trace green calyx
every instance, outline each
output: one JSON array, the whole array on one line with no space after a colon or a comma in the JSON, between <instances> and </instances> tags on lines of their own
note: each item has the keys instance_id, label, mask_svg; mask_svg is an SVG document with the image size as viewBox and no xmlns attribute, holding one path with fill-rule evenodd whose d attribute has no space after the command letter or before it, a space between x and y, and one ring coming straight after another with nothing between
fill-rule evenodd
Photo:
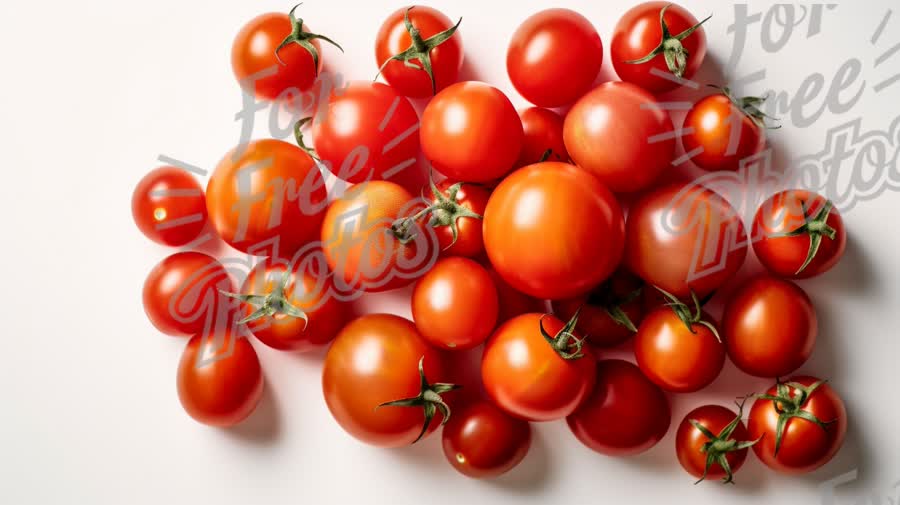
<instances>
[{"instance_id":1,"label":"green calyx","mask_svg":"<svg viewBox=\"0 0 900 505\"><path fill-rule=\"evenodd\" d=\"M639 64L646 63L652 60L660 54L663 54L668 68L673 74L679 78L683 77L687 64L687 60L690 55L686 48L683 47L682 41L693 33L713 16L709 16L700 22L684 31L676 35L671 35L664 18L665 12L672 4L668 4L660 10L660 22L662 33L662 38L660 44L647 55L639 59L627 61L624 63L633 64Z\"/></svg>"},{"instance_id":2,"label":"green calyx","mask_svg":"<svg viewBox=\"0 0 900 505\"><path fill-rule=\"evenodd\" d=\"M333 45L343 52L342 47L334 41L323 35L303 31L303 20L295 17L294 12L303 3L298 3L289 11L289 15L291 26L291 34L286 37L275 49L275 57L281 65L285 65L279 55L279 51L286 46L292 43L297 44L307 51L313 59L315 75L318 76L319 58L318 50L310 41L316 39L321 39Z\"/></svg>"},{"instance_id":3,"label":"green calyx","mask_svg":"<svg viewBox=\"0 0 900 505\"><path fill-rule=\"evenodd\" d=\"M723 479L723 483L734 484L733 473L727 458L728 453L747 449L757 443L761 438L751 441L738 441L730 437L742 419L743 409L746 397L739 403L735 402L738 408L738 415L716 435L694 418L689 420L694 427L709 439L700 449L707 457L703 474L695 484L703 481L712 465L717 464L725 471L726 475Z\"/></svg>"},{"instance_id":4,"label":"green calyx","mask_svg":"<svg viewBox=\"0 0 900 505\"><path fill-rule=\"evenodd\" d=\"M820 210L813 216L809 216L805 202L801 201L800 203L805 223L793 231L771 235L769 238L791 237L805 234L809 236L810 242L807 254L805 260L795 273L797 275L803 272L813 260L817 254L822 242L824 236L831 240L835 240L838 231L826 223L833 208L833 203L828 199Z\"/></svg>"},{"instance_id":5,"label":"green calyx","mask_svg":"<svg viewBox=\"0 0 900 505\"><path fill-rule=\"evenodd\" d=\"M433 418L439 410L442 415L441 426L449 421L451 414L450 408L442 399L441 394L460 388L461 386L453 384L441 383L429 384L424 373L424 355L418 361L418 371L421 383L420 392L417 396L386 402L376 406L376 409L384 407L414 407L423 409L424 421L422 429L418 436L413 443L418 442L425 434Z\"/></svg>"},{"instance_id":6,"label":"green calyx","mask_svg":"<svg viewBox=\"0 0 900 505\"><path fill-rule=\"evenodd\" d=\"M445 226L449 227L452 235L452 242L446 247L448 248L455 244L458 238L458 220L464 218L483 219L483 216L472 211L458 202L457 198L463 182L454 184L447 189L446 193L441 193L432 179L428 182L432 193L433 204L420 211L413 216L399 219L393 223L391 229L397 239L403 244L409 243L414 237L412 230L413 224L417 221L430 214L429 225L434 228Z\"/></svg>"},{"instance_id":7,"label":"green calyx","mask_svg":"<svg viewBox=\"0 0 900 505\"><path fill-rule=\"evenodd\" d=\"M579 308L572 317L559 332L552 336L545 329L543 323L543 317L541 317L539 324L540 328L540 332L543 337L553 348L561 358L568 361L578 359L584 357L583 349L585 338L579 339L574 335L575 329L580 312Z\"/></svg>"},{"instance_id":8,"label":"green calyx","mask_svg":"<svg viewBox=\"0 0 900 505\"><path fill-rule=\"evenodd\" d=\"M736 107L755 124L761 128L766 129L779 129L782 125L772 126L767 126L766 120L778 121L778 119L764 113L760 108L767 99L767 96L760 97L750 96L738 98L732 94L729 87L722 87L710 84L708 86L717 90L730 100L735 107Z\"/></svg>"},{"instance_id":9,"label":"green calyx","mask_svg":"<svg viewBox=\"0 0 900 505\"><path fill-rule=\"evenodd\" d=\"M223 295L253 306L256 310L244 318L238 321L238 325L280 314L302 319L306 325L308 321L308 315L300 309L290 303L285 293L292 276L289 271L285 271L271 293L265 295L232 293L220 290Z\"/></svg>"},{"instance_id":10,"label":"green calyx","mask_svg":"<svg viewBox=\"0 0 900 505\"><path fill-rule=\"evenodd\" d=\"M672 294L667 292L660 288L656 287L668 300L665 305L673 310L680 320L684 323L691 333L697 334L694 325L700 325L705 327L711 331L717 340L721 343L722 341L718 332L714 325L710 322L703 319L702 307L703 303L692 290L691 295L694 307L692 308Z\"/></svg>"},{"instance_id":11,"label":"green calyx","mask_svg":"<svg viewBox=\"0 0 900 505\"><path fill-rule=\"evenodd\" d=\"M317 161L321 161L314 149L306 145L303 137L302 128L313 119L310 117L306 117L297 121L294 126L294 135L297 145L311 157Z\"/></svg>"},{"instance_id":12,"label":"green calyx","mask_svg":"<svg viewBox=\"0 0 900 505\"><path fill-rule=\"evenodd\" d=\"M461 17L456 24L444 31L423 40L419 30L411 23L408 12L415 7L409 7L404 14L404 23L412 42L409 48L389 58L379 69L376 80L390 61L401 61L405 66L426 72L431 82L433 94L436 94L436 83L434 78L430 53L435 48L449 39L454 35L462 19ZM422 66L416 64L411 60L418 60Z\"/></svg>"},{"instance_id":13,"label":"green calyx","mask_svg":"<svg viewBox=\"0 0 900 505\"><path fill-rule=\"evenodd\" d=\"M590 293L586 303L602 308L611 319L618 324L626 328L633 333L637 332L637 328L622 308L622 307L638 298L641 294L643 287L639 287L633 290L623 297L617 296L610 280L607 280L596 289Z\"/></svg>"},{"instance_id":14,"label":"green calyx","mask_svg":"<svg viewBox=\"0 0 900 505\"><path fill-rule=\"evenodd\" d=\"M776 383L776 395L767 394L757 395L757 398L772 401L779 415L776 427L776 440L774 452L774 456L777 457L783 438L783 433L788 420L795 418L799 418L815 424L824 430L836 420L823 422L810 412L803 409L804 404L816 390L827 381L820 380L808 386L794 382L781 383L780 381Z\"/></svg>"}]
</instances>

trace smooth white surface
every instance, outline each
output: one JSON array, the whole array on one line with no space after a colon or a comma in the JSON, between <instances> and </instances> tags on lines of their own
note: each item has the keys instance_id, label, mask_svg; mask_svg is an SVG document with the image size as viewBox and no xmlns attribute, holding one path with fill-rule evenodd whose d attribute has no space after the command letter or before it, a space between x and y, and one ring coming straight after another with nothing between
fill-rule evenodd
<instances>
[{"instance_id":1,"label":"smooth white surface","mask_svg":"<svg viewBox=\"0 0 900 505\"><path fill-rule=\"evenodd\" d=\"M2 108L3 180L0 191L3 237L2 340L0 442L0 503L167 503L171 504L324 503L735 503L802 504L823 502L820 483L858 468L858 479L840 488L836 504L867 497L896 498L894 484L900 477L900 406L897 399L897 329L900 325L900 236L896 226L900 197L890 190L844 215L852 237L845 260L826 277L802 283L816 302L822 331L812 360L801 370L829 377L845 399L851 416L847 444L836 460L810 476L789 479L769 472L751 456L733 488L710 483L694 486L673 457L674 430L651 452L629 459L607 459L579 445L562 422L538 426L533 449L519 469L495 482L476 482L457 475L443 459L437 435L412 448L386 451L364 446L345 435L331 419L319 392L320 357L283 354L256 345L266 370L267 392L260 409L240 428L228 431L205 428L183 414L175 393L174 374L183 340L158 335L143 315L139 291L147 271L168 252L147 242L132 223L129 206L133 186L162 153L209 169L239 140L241 96L230 70L230 43L242 23L259 13L291 7L280 1L158 2L2 2L0 10L3 63ZM759 25L752 25L739 75L768 68L768 79L748 89L795 90L810 73L822 72L828 81L846 58L860 58L868 88L855 108L838 116L827 111L811 126L799 129L789 121L773 137L781 158L821 151L827 129L860 116L864 129L886 129L897 113L900 84L876 94L871 85L900 71L900 54L874 68L875 57L900 42L900 13L895 12L877 45L869 40L892 1L847 2L823 14L823 33L804 41L802 27L782 51L771 55L760 48ZM427 3L462 21L467 77L485 80L508 92L518 107L526 104L513 90L504 69L507 39L523 18L551 4L575 7L597 26L608 52L612 27L631 2L441 0ZM401 3L381 1L313 0L299 10L313 28L341 42L347 54L324 49L330 68L356 79L371 79L375 72L372 41L381 21ZM730 2L683 1L695 15L716 14L706 27L711 49L702 76L715 76L733 46L727 27L735 17ZM674 425L692 407L707 401L729 404L732 397L762 388L766 382L746 378L729 364L723 376L703 394L673 397ZM369 307L409 310L390 294L366 300ZM267 137L268 114L258 114L255 137ZM751 2L751 11L766 10L770 2ZM608 56L603 73L613 75Z\"/></svg>"}]
</instances>

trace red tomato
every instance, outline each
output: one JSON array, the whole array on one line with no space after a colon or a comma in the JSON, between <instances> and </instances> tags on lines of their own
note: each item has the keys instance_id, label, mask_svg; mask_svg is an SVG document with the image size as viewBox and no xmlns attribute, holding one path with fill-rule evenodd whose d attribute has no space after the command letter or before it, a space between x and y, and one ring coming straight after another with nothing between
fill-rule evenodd
<instances>
[{"instance_id":1,"label":"red tomato","mask_svg":"<svg viewBox=\"0 0 900 505\"><path fill-rule=\"evenodd\" d=\"M679 426L676 436L676 454L681 465L687 472L701 481L707 478L722 479L724 483L733 483L733 474L739 470L745 461L748 448L757 442L752 441L741 419L742 405L737 414L727 408L716 405L706 405L697 408L688 413Z\"/></svg>"},{"instance_id":2,"label":"red tomato","mask_svg":"<svg viewBox=\"0 0 900 505\"><path fill-rule=\"evenodd\" d=\"M507 53L506 65L510 79L517 91L528 101L542 107L558 107L572 103L588 90L598 75L603 60L603 49L600 37L590 21L578 13L568 9L555 8L541 11L529 17L514 32Z\"/></svg>"},{"instance_id":3,"label":"red tomato","mask_svg":"<svg viewBox=\"0 0 900 505\"><path fill-rule=\"evenodd\" d=\"M722 93L706 97L696 103L685 117L682 140L685 152L692 155L691 161L699 167L708 171L737 170L740 166L741 161L761 152L765 147L765 116L756 106L762 104L763 99L751 97L743 98L754 102L744 105L729 94L726 87Z\"/></svg>"},{"instance_id":4,"label":"red tomato","mask_svg":"<svg viewBox=\"0 0 900 505\"><path fill-rule=\"evenodd\" d=\"M522 124L515 109L507 97L498 89L481 82L468 81L453 84L436 95L429 103L422 114L420 136L423 153L439 172L454 180L472 182L486 182L501 177L511 170L520 153L523 141Z\"/></svg>"},{"instance_id":5,"label":"red tomato","mask_svg":"<svg viewBox=\"0 0 900 505\"><path fill-rule=\"evenodd\" d=\"M261 399L264 387L264 381L258 356L248 340L227 331L221 339L208 338L198 334L190 339L181 357L177 375L177 389L180 402L187 413L197 421L207 425L225 427L234 425L242 421L253 412Z\"/></svg>"},{"instance_id":6,"label":"red tomato","mask_svg":"<svg viewBox=\"0 0 900 505\"><path fill-rule=\"evenodd\" d=\"M595 88L578 100L566 116L563 135L568 153L576 164L594 174L613 192L634 192L647 188L656 180L663 170L670 167L674 158L675 140L671 133L674 129L671 119L651 94L631 84L618 82L609 82Z\"/></svg>"},{"instance_id":7,"label":"red tomato","mask_svg":"<svg viewBox=\"0 0 900 505\"><path fill-rule=\"evenodd\" d=\"M697 19L681 6L667 2L645 2L634 7L624 14L615 27L611 45L611 57L616 71L621 80L635 84L655 94L675 89L680 85L677 78L691 79L704 60L707 48L706 36L701 24L707 21L709 17L698 23Z\"/></svg>"},{"instance_id":8,"label":"red tomato","mask_svg":"<svg viewBox=\"0 0 900 505\"><path fill-rule=\"evenodd\" d=\"M797 474L811 472L831 460L843 444L847 429L847 414L843 401L831 387L820 380L810 376L798 376L770 388L766 394L755 401L750 412L748 426L751 439L762 438L753 448L758 458L769 467L782 473ZM782 422L784 428L779 432L778 427Z\"/></svg>"},{"instance_id":9,"label":"red tomato","mask_svg":"<svg viewBox=\"0 0 900 505\"><path fill-rule=\"evenodd\" d=\"M395 315L383 314L371 314L355 319L343 328L326 355L323 371L323 391L328 408L341 427L351 435L365 443L385 447L397 447L414 443L449 419L451 411L440 395L456 387L440 383L429 384L426 380L447 377L447 369L440 354L425 343L412 322Z\"/></svg>"},{"instance_id":10,"label":"red tomato","mask_svg":"<svg viewBox=\"0 0 900 505\"><path fill-rule=\"evenodd\" d=\"M528 422L509 416L489 402L481 401L467 406L455 413L442 431L442 443L445 456L452 466L463 475L475 478L492 478L504 474L519 464L528 452L531 442L531 429Z\"/></svg>"},{"instance_id":11,"label":"red tomato","mask_svg":"<svg viewBox=\"0 0 900 505\"><path fill-rule=\"evenodd\" d=\"M596 385L592 393L578 409L567 418L568 427L584 445L600 453L612 456L624 456L642 453L657 444L664 436L670 426L671 414L668 400L662 390L647 379L634 364L620 360L602 360L597 363Z\"/></svg>"},{"instance_id":12,"label":"red tomato","mask_svg":"<svg viewBox=\"0 0 900 505\"><path fill-rule=\"evenodd\" d=\"M515 167L522 167L542 161L548 149L550 152L546 160L567 162L569 158L563 138L563 118L552 110L536 107L532 107L520 111L519 115L523 126L524 138L522 149Z\"/></svg>"},{"instance_id":13,"label":"red tomato","mask_svg":"<svg viewBox=\"0 0 900 505\"><path fill-rule=\"evenodd\" d=\"M775 378L788 375L806 362L813 350L817 333L817 320L815 310L810 299L802 289L791 282L766 275L759 275L749 280L733 293L725 308L722 326L723 337L730 359L743 371L754 376Z\"/></svg>"},{"instance_id":14,"label":"red tomato","mask_svg":"<svg viewBox=\"0 0 900 505\"><path fill-rule=\"evenodd\" d=\"M166 166L157 168L145 175L135 188L132 199L132 215L137 226L146 237L160 244L171 246L182 246L196 239L207 223L207 214L205 197L202 188L192 175L178 168Z\"/></svg>"},{"instance_id":15,"label":"red tomato","mask_svg":"<svg viewBox=\"0 0 900 505\"><path fill-rule=\"evenodd\" d=\"M504 281L492 266L488 269L498 293L499 306L497 326L516 316L528 313L544 313L546 309L545 304L543 301L527 295L515 289Z\"/></svg>"},{"instance_id":16,"label":"red tomato","mask_svg":"<svg viewBox=\"0 0 900 505\"><path fill-rule=\"evenodd\" d=\"M609 278L586 295L552 302L553 312L564 320L570 319L580 308L577 329L586 335L588 343L601 348L614 347L621 344L634 335L643 317L642 296L642 283L639 278L621 268Z\"/></svg>"},{"instance_id":17,"label":"red tomato","mask_svg":"<svg viewBox=\"0 0 900 505\"><path fill-rule=\"evenodd\" d=\"M488 272L471 259L451 257L438 261L430 271L416 284L411 301L412 314L417 328L427 342L436 347L446 349L470 349L483 343L495 327L498 311L497 291Z\"/></svg>"},{"instance_id":18,"label":"red tomato","mask_svg":"<svg viewBox=\"0 0 900 505\"><path fill-rule=\"evenodd\" d=\"M747 249L744 226L737 212L724 198L707 188L692 184L673 184L650 191L631 205L627 222L624 259L627 267L647 282L681 298L689 298L692 291L702 298L710 294L732 278L744 263Z\"/></svg>"},{"instance_id":19,"label":"red tomato","mask_svg":"<svg viewBox=\"0 0 900 505\"><path fill-rule=\"evenodd\" d=\"M565 417L572 413L590 393L594 385L596 362L590 350L582 347L582 341L574 333L575 318L565 324L554 316L532 313L515 317L498 328L486 343L482 360L482 378L486 391L495 404L508 413L519 418L531 421L549 421Z\"/></svg>"},{"instance_id":20,"label":"red tomato","mask_svg":"<svg viewBox=\"0 0 900 505\"><path fill-rule=\"evenodd\" d=\"M208 334L207 330L212 327L222 299L218 290L233 291L233 285L229 276L222 264L214 258L198 252L178 252L167 257L154 267L148 275L143 286L143 304L146 315L157 329L163 333L175 336L188 336L200 333Z\"/></svg>"},{"instance_id":21,"label":"red tomato","mask_svg":"<svg viewBox=\"0 0 900 505\"><path fill-rule=\"evenodd\" d=\"M843 255L848 240L841 214L833 207L832 202L817 194L803 190L788 190L776 194L761 205L754 219L753 248L761 263L770 271L778 276L799 279L820 275L834 267Z\"/></svg>"},{"instance_id":22,"label":"red tomato","mask_svg":"<svg viewBox=\"0 0 900 505\"><path fill-rule=\"evenodd\" d=\"M482 226L483 215L491 192L486 188L478 185L462 183L445 180L435 186L431 184L429 190L432 194L428 208L420 212L421 216L430 216L428 223L435 230L442 255L449 256L479 257L484 253L484 246Z\"/></svg>"},{"instance_id":23,"label":"red tomato","mask_svg":"<svg viewBox=\"0 0 900 505\"><path fill-rule=\"evenodd\" d=\"M523 168L509 175L493 192L485 212L484 225L485 246L491 263L504 280L520 291L539 298L561 299L583 294L613 273L621 258L624 228L622 211L614 196L594 177L575 166L558 162L543 162Z\"/></svg>"},{"instance_id":24,"label":"red tomato","mask_svg":"<svg viewBox=\"0 0 900 505\"><path fill-rule=\"evenodd\" d=\"M207 209L212 223L222 238L234 248L247 253L279 254L287 258L318 235L327 201L325 182L313 159L300 148L280 140L262 139L237 147L225 155L212 174L207 187Z\"/></svg>"},{"instance_id":25,"label":"red tomato","mask_svg":"<svg viewBox=\"0 0 900 505\"><path fill-rule=\"evenodd\" d=\"M464 56L461 36L455 33L462 18L454 25L448 17L438 10L424 6L399 8L385 20L376 36L375 53L376 62L387 82L403 95L416 98L432 96L457 80Z\"/></svg>"}]
</instances>

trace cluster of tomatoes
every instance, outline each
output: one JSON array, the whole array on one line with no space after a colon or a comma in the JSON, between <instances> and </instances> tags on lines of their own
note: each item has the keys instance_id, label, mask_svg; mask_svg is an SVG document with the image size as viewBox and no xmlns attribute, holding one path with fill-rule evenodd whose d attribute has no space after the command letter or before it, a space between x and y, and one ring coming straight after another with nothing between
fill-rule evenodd
<instances>
[{"instance_id":1,"label":"cluster of tomatoes","mask_svg":"<svg viewBox=\"0 0 900 505\"><path fill-rule=\"evenodd\" d=\"M840 215L824 197L800 189L778 192L758 208L750 234L727 199L695 181L661 182L662 173L672 167L677 138L672 119L656 96L687 83L703 62L707 46L702 23L679 5L648 1L633 8L616 24L610 53L620 80L594 86L602 61L602 41L590 21L569 9L549 9L530 16L514 33L506 56L509 76L518 93L536 106L518 113L503 92L482 82L457 82L464 57L458 23L428 6L394 11L377 33L376 68L386 82L354 82L326 94L312 118L297 121L297 145L275 139L256 140L226 153L204 191L192 175L170 166L154 170L140 182L133 196L133 214L142 232L159 243L190 249L208 226L231 247L258 260L236 289L226 262L196 251L175 252L154 268L143 287L147 317L165 334L190 336L178 369L178 394L185 411L200 422L224 427L240 422L254 410L264 389L260 363L246 335L278 350L305 351L329 346L321 375L325 402L341 428L365 443L389 447L409 445L442 427L443 447L449 463L467 476L496 476L514 467L528 453L532 423L565 419L577 439L600 453L619 456L646 452L669 431L671 413L666 393L698 392L717 378L727 357L746 374L774 379L772 389L754 396L746 426L742 411L711 404L691 411L677 427L677 458L691 475L731 480L751 449L768 467L788 473L809 472L830 460L841 446L848 425L842 401L823 379L790 375L810 357L817 335L816 312L807 294L790 280L823 274L840 260L847 238ZM273 103L289 101L323 83L322 41L340 47L308 26L292 12L266 14L247 22L233 43L233 68L245 91ZM759 98L737 98L724 88L696 102L685 118L682 141L694 164L708 171L733 170L765 147L766 118ZM413 283L410 320L391 314L354 314L351 301L365 293L396 289ZM767 272L734 289L719 323L702 306L742 268L750 243ZM464 374L453 358L473 349L480 353L480 374ZM599 357L632 339L636 363ZM352 184L343 195L329 195L321 168ZM425 173L422 158L447 179L435 184L407 176ZM420 117L409 98L429 98ZM305 146L302 132L308 125L315 149ZM550 109L571 106L564 117Z\"/></svg>"}]
</instances>

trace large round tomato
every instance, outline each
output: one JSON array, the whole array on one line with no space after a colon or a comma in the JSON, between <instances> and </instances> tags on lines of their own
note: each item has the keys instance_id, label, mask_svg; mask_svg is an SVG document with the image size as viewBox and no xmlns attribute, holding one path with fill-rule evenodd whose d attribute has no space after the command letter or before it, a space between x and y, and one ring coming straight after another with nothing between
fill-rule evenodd
<instances>
[{"instance_id":1,"label":"large round tomato","mask_svg":"<svg viewBox=\"0 0 900 505\"><path fill-rule=\"evenodd\" d=\"M722 479L726 483L733 483L733 474L739 470L745 461L748 448L755 443L751 440L744 424L741 419L742 408L738 414L727 408L716 405L706 405L697 408L688 413L679 425L676 436L676 455L683 468L691 475L701 480L708 479Z\"/></svg>"},{"instance_id":2,"label":"large round tomato","mask_svg":"<svg viewBox=\"0 0 900 505\"><path fill-rule=\"evenodd\" d=\"M453 256L478 257L484 253L484 246L482 221L490 194L489 190L482 186L445 180L430 188L431 193L429 209L423 212L429 216L428 224L434 229L442 255Z\"/></svg>"},{"instance_id":3,"label":"large round tomato","mask_svg":"<svg viewBox=\"0 0 900 505\"><path fill-rule=\"evenodd\" d=\"M663 1L653 1L637 5L624 14L615 27L611 44L611 56L616 72L621 80L635 84L655 94L674 89L680 85L678 78L691 79L701 65L705 57L707 46L705 33L695 17L681 6Z\"/></svg>"},{"instance_id":4,"label":"large round tomato","mask_svg":"<svg viewBox=\"0 0 900 505\"><path fill-rule=\"evenodd\" d=\"M753 448L758 458L769 467L783 473L796 474L811 472L831 460L843 444L847 429L847 414L843 401L829 385L814 377L798 376L770 388L766 394L755 401L750 411L748 424L750 439L762 438Z\"/></svg>"},{"instance_id":5,"label":"large round tomato","mask_svg":"<svg viewBox=\"0 0 900 505\"><path fill-rule=\"evenodd\" d=\"M563 138L563 128L564 122L562 116L551 110L538 107L531 107L518 112L523 126L524 138L522 149L515 166L519 168L541 161L549 150L547 160L567 162L569 158Z\"/></svg>"},{"instance_id":6,"label":"large round tomato","mask_svg":"<svg viewBox=\"0 0 900 505\"><path fill-rule=\"evenodd\" d=\"M181 246L187 244L198 236L207 223L207 213L205 197L202 188L193 176L181 169L166 166L155 169L144 176L135 188L132 198L132 215L137 226L145 236L158 243L170 246Z\"/></svg>"},{"instance_id":7,"label":"large round tomato","mask_svg":"<svg viewBox=\"0 0 900 505\"><path fill-rule=\"evenodd\" d=\"M454 84L441 91L429 103L422 114L420 136L423 153L439 172L454 180L472 182L486 182L501 177L511 170L520 153L523 140L522 124L516 111L509 99L498 89L481 82L468 81Z\"/></svg>"},{"instance_id":8,"label":"large round tomato","mask_svg":"<svg viewBox=\"0 0 900 505\"><path fill-rule=\"evenodd\" d=\"M633 336L643 317L642 281L626 270L620 268L608 279L585 295L552 302L553 312L566 321L580 309L577 328L586 335L589 343L597 347L604 348L617 346Z\"/></svg>"},{"instance_id":9,"label":"large round tomato","mask_svg":"<svg viewBox=\"0 0 900 505\"><path fill-rule=\"evenodd\" d=\"M390 85L403 95L416 98L431 96L456 81L464 58L461 35L456 33L459 22L455 26L448 17L436 9L426 6L403 7L394 12L384 21L376 37L375 48L375 57L381 73Z\"/></svg>"},{"instance_id":10,"label":"large round tomato","mask_svg":"<svg viewBox=\"0 0 900 505\"><path fill-rule=\"evenodd\" d=\"M442 444L445 456L452 466L462 474L475 478L491 478L504 474L520 463L529 450L531 441L531 429L528 422L508 415L489 402L479 401L466 406L455 413L444 428L442 434Z\"/></svg>"},{"instance_id":11,"label":"large round tomato","mask_svg":"<svg viewBox=\"0 0 900 505\"><path fill-rule=\"evenodd\" d=\"M766 275L759 275L749 280L733 293L725 308L722 326L722 334L730 359L743 371L754 376L775 378L786 376L801 366L811 355L817 337L817 320L815 310L809 297L801 288L789 281Z\"/></svg>"},{"instance_id":12,"label":"large round tomato","mask_svg":"<svg viewBox=\"0 0 900 505\"><path fill-rule=\"evenodd\" d=\"M622 210L615 198L595 177L575 166L558 162L544 162L522 168L509 175L493 192L485 212L484 225L485 246L492 265L511 286L527 294L541 298L560 299L582 294L601 282L614 271L621 258L624 229Z\"/></svg>"},{"instance_id":13,"label":"large round tomato","mask_svg":"<svg viewBox=\"0 0 900 505\"><path fill-rule=\"evenodd\" d=\"M662 109L652 95L634 85L620 82L608 82L594 89L579 99L566 116L563 135L568 153L576 164L594 174L613 192L635 192L649 187L666 167L670 167L674 157L675 143L672 134L673 124L666 111Z\"/></svg>"},{"instance_id":14,"label":"large round tomato","mask_svg":"<svg viewBox=\"0 0 900 505\"><path fill-rule=\"evenodd\" d=\"M596 362L590 350L582 347L582 343L574 328L574 319L567 324L553 316L533 313L515 317L500 326L486 342L481 366L482 378L486 391L494 403L511 415L531 421L549 421L565 417L572 413L590 393L594 385Z\"/></svg>"},{"instance_id":15,"label":"large round tomato","mask_svg":"<svg viewBox=\"0 0 900 505\"><path fill-rule=\"evenodd\" d=\"M325 358L322 383L326 403L333 416L345 431L363 442L377 446L390 447L409 445L433 431L449 417L449 409L439 395L452 389L451 385L425 382L445 378L447 371L441 355L423 341L412 322L395 315L374 314L361 317L347 324L338 335Z\"/></svg>"},{"instance_id":16,"label":"large round tomato","mask_svg":"<svg viewBox=\"0 0 900 505\"><path fill-rule=\"evenodd\" d=\"M541 11L529 17L514 32L507 53L506 64L510 79L517 91L528 101L542 107L558 107L572 103L588 90L596 78L602 64L603 49L600 37L591 22L583 16L569 9L554 8Z\"/></svg>"},{"instance_id":17,"label":"large round tomato","mask_svg":"<svg viewBox=\"0 0 900 505\"><path fill-rule=\"evenodd\" d=\"M247 339L227 331L217 339L197 334L189 340L178 365L177 380L178 397L185 411L197 421L208 425L226 427L239 423L253 412L261 399L264 387L264 381L258 356Z\"/></svg>"},{"instance_id":18,"label":"large round tomato","mask_svg":"<svg viewBox=\"0 0 900 505\"><path fill-rule=\"evenodd\" d=\"M525 294L517 290L504 281L494 268L491 266L488 271L498 292L499 308L497 322L498 326L516 316L528 313L543 313L547 310L544 301Z\"/></svg>"},{"instance_id":19,"label":"large round tomato","mask_svg":"<svg viewBox=\"0 0 900 505\"><path fill-rule=\"evenodd\" d=\"M741 161L761 152L765 147L765 126L763 122L765 118L756 106L762 103L762 99L748 97L743 100L758 100L754 104L743 105L730 95L726 90L722 93L709 96L697 102L690 110L685 118L682 139L685 152L691 156L691 162L708 171L737 170L740 166Z\"/></svg>"},{"instance_id":20,"label":"large round tomato","mask_svg":"<svg viewBox=\"0 0 900 505\"><path fill-rule=\"evenodd\" d=\"M262 139L238 146L225 155L214 170L207 187L207 207L210 219L220 236L233 247L246 253L279 254L288 258L308 242L316 238L321 225L327 198L324 180L313 159L300 148L280 140Z\"/></svg>"},{"instance_id":21,"label":"large round tomato","mask_svg":"<svg viewBox=\"0 0 900 505\"><path fill-rule=\"evenodd\" d=\"M629 362L620 360L602 360L597 363L596 385L592 393L576 411L567 418L568 427L584 445L600 453L613 456L634 455L648 450L663 438L670 424L671 414L668 400L662 390L646 378L636 366Z\"/></svg>"},{"instance_id":22,"label":"large round tomato","mask_svg":"<svg viewBox=\"0 0 900 505\"><path fill-rule=\"evenodd\" d=\"M625 262L627 267L647 282L683 299L689 298L692 291L702 298L713 292L730 279L743 266L747 250L744 226L736 210L722 197L710 189L692 183L667 185L647 193L631 205L626 225Z\"/></svg>"},{"instance_id":23,"label":"large round tomato","mask_svg":"<svg viewBox=\"0 0 900 505\"><path fill-rule=\"evenodd\" d=\"M843 219L830 201L819 195L805 190L787 190L774 195L761 205L755 216L753 227L753 249L761 263L770 271L778 276L799 279L812 277L828 271L836 265L845 251L847 240Z\"/></svg>"}]
</instances>

